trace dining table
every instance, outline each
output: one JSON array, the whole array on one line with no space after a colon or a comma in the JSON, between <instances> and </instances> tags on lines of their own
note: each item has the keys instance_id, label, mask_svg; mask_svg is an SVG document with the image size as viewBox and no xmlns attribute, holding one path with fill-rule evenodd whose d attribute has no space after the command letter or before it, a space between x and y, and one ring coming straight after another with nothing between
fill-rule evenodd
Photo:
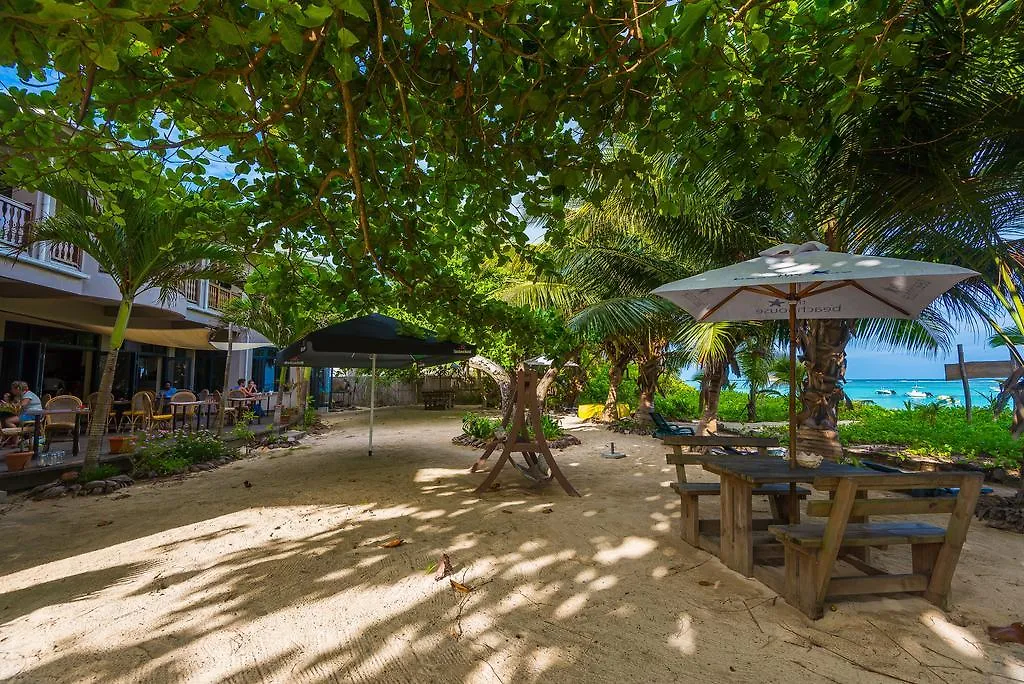
<instances>
[{"instance_id":1,"label":"dining table","mask_svg":"<svg viewBox=\"0 0 1024 684\"><path fill-rule=\"evenodd\" d=\"M268 392L261 392L256 394L241 396L228 396L226 401L231 402L239 407L252 407L258 404L262 407L263 400L272 394ZM262 416L256 412L256 422L260 425ZM266 413L269 409L269 400L268 402L268 408L261 413Z\"/></svg>"},{"instance_id":2,"label":"dining table","mask_svg":"<svg viewBox=\"0 0 1024 684\"><path fill-rule=\"evenodd\" d=\"M812 483L821 486L831 482L838 483L839 478L853 474L871 472L863 468L826 460L816 468L802 467L791 468L788 461L778 457L770 456L707 454L695 459L704 470L719 476L721 487L718 556L727 567L748 577L754 576L756 546L760 543L764 545L775 545L774 539L755 543L755 529L752 503L755 489L766 485ZM776 523L799 523L799 496L794 493L789 495L781 494L786 504L779 507L780 518Z\"/></svg>"}]
</instances>

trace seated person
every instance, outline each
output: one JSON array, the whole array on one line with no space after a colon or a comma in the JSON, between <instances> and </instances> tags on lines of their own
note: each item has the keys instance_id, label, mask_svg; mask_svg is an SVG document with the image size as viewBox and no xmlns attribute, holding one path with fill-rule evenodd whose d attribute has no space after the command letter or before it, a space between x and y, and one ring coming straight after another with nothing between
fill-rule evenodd
<instances>
[{"instance_id":1,"label":"seated person","mask_svg":"<svg viewBox=\"0 0 1024 684\"><path fill-rule=\"evenodd\" d=\"M162 388L157 397L158 403L161 408L166 407L171 399L179 390L174 387L173 383L169 381L165 381Z\"/></svg>"},{"instance_id":2,"label":"seated person","mask_svg":"<svg viewBox=\"0 0 1024 684\"><path fill-rule=\"evenodd\" d=\"M14 401L20 405L22 414L9 416L4 419L4 427L15 427L19 424L36 420L36 416L25 413L30 410L40 410L43 408L40 398L29 389L29 385L26 382L18 380L11 383L11 392L14 397Z\"/></svg>"},{"instance_id":3,"label":"seated person","mask_svg":"<svg viewBox=\"0 0 1024 684\"><path fill-rule=\"evenodd\" d=\"M238 392L243 396L248 397L255 397L258 393L255 382L251 381L247 384L244 378L238 378L236 386L231 390ZM261 402L254 400L245 404L243 411L251 410L257 416L262 418L265 414Z\"/></svg>"}]
</instances>

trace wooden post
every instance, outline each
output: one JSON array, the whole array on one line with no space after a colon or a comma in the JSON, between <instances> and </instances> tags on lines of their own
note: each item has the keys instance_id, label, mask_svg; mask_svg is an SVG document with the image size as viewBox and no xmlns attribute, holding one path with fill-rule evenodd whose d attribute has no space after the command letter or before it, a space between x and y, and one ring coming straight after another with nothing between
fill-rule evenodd
<instances>
[{"instance_id":1,"label":"wooden post","mask_svg":"<svg viewBox=\"0 0 1024 684\"><path fill-rule=\"evenodd\" d=\"M968 376L965 363L964 351L962 343L957 345L958 361L962 381L965 400L965 414L967 424L971 423L972 417L972 402Z\"/></svg>"}]
</instances>

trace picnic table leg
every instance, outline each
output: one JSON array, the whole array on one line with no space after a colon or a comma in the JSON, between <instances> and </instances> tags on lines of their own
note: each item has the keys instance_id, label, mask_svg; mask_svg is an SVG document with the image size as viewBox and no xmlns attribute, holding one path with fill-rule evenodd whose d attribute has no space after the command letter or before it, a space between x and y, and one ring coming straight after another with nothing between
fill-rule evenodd
<instances>
[{"instance_id":1,"label":"picnic table leg","mask_svg":"<svg viewBox=\"0 0 1024 684\"><path fill-rule=\"evenodd\" d=\"M924 594L924 598L940 607L945 608L952 579L973 515L982 485L982 477L964 478L953 511L948 522L945 540L936 554L929 584Z\"/></svg>"},{"instance_id":2,"label":"picnic table leg","mask_svg":"<svg viewBox=\"0 0 1024 684\"><path fill-rule=\"evenodd\" d=\"M748 577L753 576L752 498L752 486L739 478L724 476L721 480L721 557L727 567Z\"/></svg>"}]
</instances>

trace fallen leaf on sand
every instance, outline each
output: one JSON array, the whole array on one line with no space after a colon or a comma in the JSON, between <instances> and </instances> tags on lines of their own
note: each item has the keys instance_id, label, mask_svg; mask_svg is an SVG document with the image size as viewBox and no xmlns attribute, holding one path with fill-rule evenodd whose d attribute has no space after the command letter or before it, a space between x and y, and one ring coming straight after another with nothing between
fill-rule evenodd
<instances>
[{"instance_id":1,"label":"fallen leaf on sand","mask_svg":"<svg viewBox=\"0 0 1024 684\"><path fill-rule=\"evenodd\" d=\"M987 631L991 639L998 642L1012 642L1024 644L1024 623L1016 622L1004 627L988 626Z\"/></svg>"},{"instance_id":2,"label":"fallen leaf on sand","mask_svg":"<svg viewBox=\"0 0 1024 684\"><path fill-rule=\"evenodd\" d=\"M246 488L250 488L253 486L251 482L247 480L246 479L243 483L244 487Z\"/></svg>"},{"instance_id":3,"label":"fallen leaf on sand","mask_svg":"<svg viewBox=\"0 0 1024 684\"><path fill-rule=\"evenodd\" d=\"M109 525L110 525L114 522L111 520L100 520L96 525L97 527L101 527Z\"/></svg>"},{"instance_id":4,"label":"fallen leaf on sand","mask_svg":"<svg viewBox=\"0 0 1024 684\"><path fill-rule=\"evenodd\" d=\"M500 482L496 482L489 488L492 490L496 490L500 489L501 485L501 483Z\"/></svg>"},{"instance_id":5,"label":"fallen leaf on sand","mask_svg":"<svg viewBox=\"0 0 1024 684\"><path fill-rule=\"evenodd\" d=\"M462 593L469 593L473 591L473 588L450 579L451 586L455 590Z\"/></svg>"},{"instance_id":6,"label":"fallen leaf on sand","mask_svg":"<svg viewBox=\"0 0 1024 684\"><path fill-rule=\"evenodd\" d=\"M436 562L434 563L430 563L427 567L425 571L425 574L429 575L430 574L434 572L434 571L437 567L437 563Z\"/></svg>"},{"instance_id":7,"label":"fallen leaf on sand","mask_svg":"<svg viewBox=\"0 0 1024 684\"><path fill-rule=\"evenodd\" d=\"M542 513L547 514L553 513L553 508L549 508L542 509Z\"/></svg>"},{"instance_id":8,"label":"fallen leaf on sand","mask_svg":"<svg viewBox=\"0 0 1024 684\"><path fill-rule=\"evenodd\" d=\"M390 540L379 545L382 548L392 548L397 547L403 544L404 540L400 538L394 538Z\"/></svg>"},{"instance_id":9,"label":"fallen leaf on sand","mask_svg":"<svg viewBox=\"0 0 1024 684\"><path fill-rule=\"evenodd\" d=\"M709 581L703 580L698 581L699 586L713 586L713 583Z\"/></svg>"},{"instance_id":10,"label":"fallen leaf on sand","mask_svg":"<svg viewBox=\"0 0 1024 684\"><path fill-rule=\"evenodd\" d=\"M435 581L439 581L441 580L451 573L452 567L451 562L447 554L442 553L436 566L437 572L435 576Z\"/></svg>"}]
</instances>

